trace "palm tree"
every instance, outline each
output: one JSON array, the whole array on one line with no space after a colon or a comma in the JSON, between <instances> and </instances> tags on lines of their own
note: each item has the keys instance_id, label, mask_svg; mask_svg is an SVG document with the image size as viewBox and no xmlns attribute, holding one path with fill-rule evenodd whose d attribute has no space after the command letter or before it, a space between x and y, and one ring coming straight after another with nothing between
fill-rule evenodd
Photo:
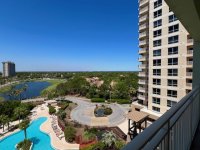
<instances>
[{"instance_id":1,"label":"palm tree","mask_svg":"<svg viewBox=\"0 0 200 150\"><path fill-rule=\"evenodd\" d=\"M9 132L9 127L11 119L6 115L5 120L5 124L7 124L8 130Z\"/></svg>"},{"instance_id":2,"label":"palm tree","mask_svg":"<svg viewBox=\"0 0 200 150\"><path fill-rule=\"evenodd\" d=\"M4 115L0 115L0 121L3 126L3 133L4 131L4 127L7 123L8 125L8 116ZM8 127L9 129L9 126Z\"/></svg>"},{"instance_id":3,"label":"palm tree","mask_svg":"<svg viewBox=\"0 0 200 150\"><path fill-rule=\"evenodd\" d=\"M110 148L114 145L116 141L116 137L113 132L107 132L102 135L103 139L102 137L102 142L108 147Z\"/></svg>"},{"instance_id":4,"label":"palm tree","mask_svg":"<svg viewBox=\"0 0 200 150\"><path fill-rule=\"evenodd\" d=\"M15 108L14 113L17 118L18 116L19 122L19 124L21 119L26 113L27 115L28 110L24 107L20 106L22 107L18 106L20 107Z\"/></svg>"},{"instance_id":5,"label":"palm tree","mask_svg":"<svg viewBox=\"0 0 200 150\"><path fill-rule=\"evenodd\" d=\"M26 141L27 137L27 131L26 131L29 126L30 122L28 119L23 120L19 125L19 128L24 131L25 139Z\"/></svg>"}]
</instances>

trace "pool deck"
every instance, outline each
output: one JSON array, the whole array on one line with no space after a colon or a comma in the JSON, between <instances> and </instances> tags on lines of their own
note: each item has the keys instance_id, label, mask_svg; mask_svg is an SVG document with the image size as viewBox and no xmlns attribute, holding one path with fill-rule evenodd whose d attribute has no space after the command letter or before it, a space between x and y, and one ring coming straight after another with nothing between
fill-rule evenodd
<instances>
[{"instance_id":1,"label":"pool deck","mask_svg":"<svg viewBox=\"0 0 200 150\"><path fill-rule=\"evenodd\" d=\"M32 118L33 120L38 118L41 117L47 117L47 121L44 122L40 127L41 131L45 132L46 133L50 136L51 140L51 144L54 149L57 150L79 150L79 144L71 144L66 142L64 137L63 139L62 137L61 141L56 135L51 126L51 120L50 116L48 112L48 107L44 104L34 110L38 113L35 114L37 115Z\"/></svg>"},{"instance_id":2,"label":"pool deck","mask_svg":"<svg viewBox=\"0 0 200 150\"><path fill-rule=\"evenodd\" d=\"M47 121L46 121L40 126L40 130L45 133L49 135L51 140L51 146L56 150L79 150L79 144L71 144L66 142L64 137L60 140L56 135L51 126L51 120L50 116L48 112L48 108L47 105L43 104L41 107L41 105L35 108L34 109L35 113L34 114L36 115L32 115L31 118L32 121L41 117L47 117ZM19 131L19 129L17 129L15 130L7 133L0 137L0 140L10 135ZM19 121L16 121L11 123L13 125L15 125L19 123ZM5 130L7 129L5 126ZM2 131L0 131L1 134Z\"/></svg>"}]
</instances>

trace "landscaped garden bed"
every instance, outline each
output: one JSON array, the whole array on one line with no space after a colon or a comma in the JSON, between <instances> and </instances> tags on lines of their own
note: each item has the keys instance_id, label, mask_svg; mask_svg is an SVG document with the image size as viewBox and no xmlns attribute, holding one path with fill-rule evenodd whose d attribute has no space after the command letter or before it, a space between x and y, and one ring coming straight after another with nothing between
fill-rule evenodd
<instances>
[{"instance_id":1,"label":"landscaped garden bed","mask_svg":"<svg viewBox=\"0 0 200 150\"><path fill-rule=\"evenodd\" d=\"M97 105L96 104L96 108L94 110L94 115L97 117L104 117L108 116L112 114L112 109L109 107L105 105L99 105L101 106Z\"/></svg>"},{"instance_id":2,"label":"landscaped garden bed","mask_svg":"<svg viewBox=\"0 0 200 150\"><path fill-rule=\"evenodd\" d=\"M70 118L70 114L71 112L77 105L74 103L66 101L67 102L63 101L62 102L58 102L58 105L60 108L57 113L58 119L58 124L65 134L65 140L70 143L75 143L80 144L80 149L91 150L96 149L96 148L101 150L108 149L116 150L121 149L118 147L122 147L125 143L124 138L120 138L122 137L116 134L120 132L113 132L111 128L99 128L97 127L95 128L80 124ZM103 109L103 115L98 116L98 117L102 116L107 116L111 115L113 111L112 110L108 105L97 105L94 111L94 114L99 114L98 110L102 111ZM103 140L105 135L110 133L111 131L111 136L114 136L113 141L115 141L114 144L111 140L112 145L106 145L106 144Z\"/></svg>"},{"instance_id":3,"label":"landscaped garden bed","mask_svg":"<svg viewBox=\"0 0 200 150\"><path fill-rule=\"evenodd\" d=\"M21 142L19 144L18 143L16 147L17 149L18 150L31 150L33 145L33 144L30 140L26 140L25 138L25 140Z\"/></svg>"}]
</instances>

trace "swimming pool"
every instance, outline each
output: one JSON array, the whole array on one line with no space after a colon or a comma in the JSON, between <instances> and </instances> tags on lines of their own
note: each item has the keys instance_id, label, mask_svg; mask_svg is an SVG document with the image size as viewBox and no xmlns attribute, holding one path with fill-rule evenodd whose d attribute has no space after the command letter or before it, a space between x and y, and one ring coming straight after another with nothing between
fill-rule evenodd
<instances>
[{"instance_id":1,"label":"swimming pool","mask_svg":"<svg viewBox=\"0 0 200 150\"><path fill-rule=\"evenodd\" d=\"M46 134L41 131L40 132L40 127L42 123L44 123L47 119L46 117L42 117L32 122L27 130L27 135L28 139L29 139L34 143L33 148L33 150L54 150L51 146L50 142L50 138L49 135ZM24 131L20 131L18 132L13 134L1 140L0 141L0 150L13 150L15 149L15 145L24 139Z\"/></svg>"}]
</instances>

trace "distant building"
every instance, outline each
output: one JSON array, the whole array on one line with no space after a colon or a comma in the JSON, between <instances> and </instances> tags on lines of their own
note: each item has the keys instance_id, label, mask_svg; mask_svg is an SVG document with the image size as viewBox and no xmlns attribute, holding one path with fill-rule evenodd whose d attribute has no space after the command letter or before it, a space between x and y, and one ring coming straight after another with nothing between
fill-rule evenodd
<instances>
[{"instance_id":1,"label":"distant building","mask_svg":"<svg viewBox=\"0 0 200 150\"><path fill-rule=\"evenodd\" d=\"M15 74L15 63L9 61L7 62L2 62L3 66L3 71L2 76L5 77L15 76L16 72Z\"/></svg>"}]
</instances>

